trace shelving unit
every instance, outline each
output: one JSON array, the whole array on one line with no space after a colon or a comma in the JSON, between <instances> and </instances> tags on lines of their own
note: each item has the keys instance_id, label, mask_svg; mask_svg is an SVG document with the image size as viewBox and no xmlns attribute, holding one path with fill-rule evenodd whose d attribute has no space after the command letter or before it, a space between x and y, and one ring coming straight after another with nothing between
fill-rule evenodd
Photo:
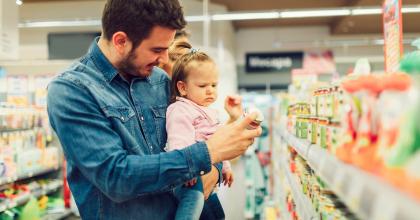
<instances>
[{"instance_id":1,"label":"shelving unit","mask_svg":"<svg viewBox=\"0 0 420 220\"><path fill-rule=\"evenodd\" d=\"M4 177L0 178L0 186L18 181L34 177L42 175L59 170L59 167L57 166L58 167L46 168L31 172L29 172L15 176L11 177Z\"/></svg>"},{"instance_id":2,"label":"shelving unit","mask_svg":"<svg viewBox=\"0 0 420 220\"><path fill-rule=\"evenodd\" d=\"M296 210L295 210L300 218L305 220L318 219L317 214L307 196L302 193L304 192L300 189L302 184L299 184L297 179L295 175L291 172L290 167L287 162L287 159L285 155L287 151L286 146L282 143L280 135L274 135L273 138L274 145L279 147L274 147L273 150L272 159L274 174L277 181L274 185L274 190L278 192L275 196L280 199L279 206L278 208L280 209L282 214L281 219L292 219L291 214L287 210L287 204L286 199L287 195L283 184L285 184L290 191L292 195L294 202L296 206ZM276 132L275 128L273 131Z\"/></svg>"},{"instance_id":3,"label":"shelving unit","mask_svg":"<svg viewBox=\"0 0 420 220\"><path fill-rule=\"evenodd\" d=\"M415 200L404 193L399 191L384 181L373 175L341 161L324 149L316 145L311 144L306 140L300 139L291 134L284 129L281 129L280 134L285 141L292 147L305 159L311 167L329 186L342 201L358 216L362 219L377 220L419 219L420 215L420 203Z\"/></svg>"},{"instance_id":4,"label":"shelving unit","mask_svg":"<svg viewBox=\"0 0 420 220\"><path fill-rule=\"evenodd\" d=\"M309 220L314 219L318 219L316 213L313 208L311 203L307 196L303 194L302 190L300 189L299 188L301 184L299 184L294 176L291 172L286 163L283 159L282 165L284 168L284 172L287 180L291 188L292 193L295 203L296 203L297 211L301 219L307 219Z\"/></svg>"},{"instance_id":5,"label":"shelving unit","mask_svg":"<svg viewBox=\"0 0 420 220\"><path fill-rule=\"evenodd\" d=\"M42 196L50 194L55 192L60 189L63 185L63 182L60 180L56 180L44 186L40 189L33 192L27 193L20 196L12 200L5 202L2 203L4 204L0 204L0 212L2 212L8 209L11 209L21 205L23 205L28 202L31 198L32 197L39 198Z\"/></svg>"},{"instance_id":6,"label":"shelving unit","mask_svg":"<svg viewBox=\"0 0 420 220\"><path fill-rule=\"evenodd\" d=\"M59 194L64 184L62 177L60 162L60 149L56 146L58 143L49 139L51 134L47 124L47 115L38 107L31 107L19 108L12 105L2 106L0 119L2 126L0 129L1 141L0 147L5 148L2 152L2 164L7 172L3 172L0 178L0 190L6 194L11 191L17 195L5 195L0 204L0 211L1 217L8 216L12 214L18 214L18 210L24 206L33 199L38 199L44 196L54 194L54 199L61 198ZM41 219L58 219L69 215L62 205L56 205L53 211L55 215L49 214ZM15 185L25 187L21 190L15 190ZM5 213L5 211L10 211L10 213Z\"/></svg>"},{"instance_id":7,"label":"shelving unit","mask_svg":"<svg viewBox=\"0 0 420 220\"><path fill-rule=\"evenodd\" d=\"M285 172L282 170L287 168L283 164L283 158L284 158L282 150L280 147L274 147L272 154L272 172L273 170L272 177L273 178L272 193L273 197L272 197L277 209L280 211L281 217L280 219L287 220L291 220L290 214L287 212L286 191L284 187L284 183L288 181L286 179ZM277 146L281 145L281 136L273 136L273 146Z\"/></svg>"},{"instance_id":8,"label":"shelving unit","mask_svg":"<svg viewBox=\"0 0 420 220\"><path fill-rule=\"evenodd\" d=\"M64 212L57 213L53 213L43 216L42 220L60 220L65 218L71 215L72 215L73 212L69 209L65 209Z\"/></svg>"}]
</instances>

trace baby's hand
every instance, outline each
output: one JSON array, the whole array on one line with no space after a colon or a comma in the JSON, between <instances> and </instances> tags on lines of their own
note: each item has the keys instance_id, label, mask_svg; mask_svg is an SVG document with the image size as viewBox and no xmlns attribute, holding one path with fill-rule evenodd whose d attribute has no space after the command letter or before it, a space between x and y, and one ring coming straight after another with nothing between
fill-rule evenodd
<instances>
[{"instance_id":1,"label":"baby's hand","mask_svg":"<svg viewBox=\"0 0 420 220\"><path fill-rule=\"evenodd\" d=\"M191 187L195 185L197 182L197 178L195 178L191 180L186 182L184 185L187 187Z\"/></svg>"},{"instance_id":2,"label":"baby's hand","mask_svg":"<svg viewBox=\"0 0 420 220\"><path fill-rule=\"evenodd\" d=\"M230 95L232 96L227 96L225 102L225 109L229 115L230 116L230 120L228 121L232 122L235 121L243 115L242 101L242 97L238 95Z\"/></svg>"},{"instance_id":3,"label":"baby's hand","mask_svg":"<svg viewBox=\"0 0 420 220\"><path fill-rule=\"evenodd\" d=\"M230 171L225 171L227 172L223 173L223 182L225 186L228 185L228 187L232 187L231 186L234 180L233 176L233 172L229 170Z\"/></svg>"}]
</instances>

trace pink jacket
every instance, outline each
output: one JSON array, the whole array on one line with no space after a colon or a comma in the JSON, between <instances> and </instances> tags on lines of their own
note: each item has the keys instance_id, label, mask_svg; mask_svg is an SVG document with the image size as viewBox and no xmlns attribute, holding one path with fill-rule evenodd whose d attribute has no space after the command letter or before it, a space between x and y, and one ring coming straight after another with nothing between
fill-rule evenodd
<instances>
[{"instance_id":1,"label":"pink jacket","mask_svg":"<svg viewBox=\"0 0 420 220\"><path fill-rule=\"evenodd\" d=\"M220 124L217 110L206 107L200 106L190 100L181 97L177 97L177 101L169 106L166 113L166 128L168 136L167 142L168 142L166 150L170 151L184 148L200 141L205 141L216 131ZM229 161L223 161L223 173L231 169Z\"/></svg>"}]
</instances>

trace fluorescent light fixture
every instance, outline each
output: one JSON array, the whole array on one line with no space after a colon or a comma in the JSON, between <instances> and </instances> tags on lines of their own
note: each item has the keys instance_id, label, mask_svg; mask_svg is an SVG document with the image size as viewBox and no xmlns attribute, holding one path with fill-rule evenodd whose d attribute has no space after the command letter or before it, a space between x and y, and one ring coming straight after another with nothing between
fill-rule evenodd
<instances>
[{"instance_id":1,"label":"fluorescent light fixture","mask_svg":"<svg viewBox=\"0 0 420 220\"><path fill-rule=\"evenodd\" d=\"M205 21L205 18L207 17L200 15L196 15L198 16L185 16L186 21L189 22L200 22Z\"/></svg>"},{"instance_id":2,"label":"fluorescent light fixture","mask_svg":"<svg viewBox=\"0 0 420 220\"><path fill-rule=\"evenodd\" d=\"M420 5L416 6L410 7L404 7L400 10L402 10L402 13L420 13Z\"/></svg>"},{"instance_id":3,"label":"fluorescent light fixture","mask_svg":"<svg viewBox=\"0 0 420 220\"><path fill-rule=\"evenodd\" d=\"M27 22L19 23L18 27L21 28L38 28L57 27L72 27L91 26L101 26L101 21L99 20L76 20L74 21L41 21Z\"/></svg>"},{"instance_id":4,"label":"fluorescent light fixture","mask_svg":"<svg viewBox=\"0 0 420 220\"><path fill-rule=\"evenodd\" d=\"M375 39L377 40L373 40L373 43L376 45L384 45L385 43L384 39Z\"/></svg>"},{"instance_id":5,"label":"fluorescent light fixture","mask_svg":"<svg viewBox=\"0 0 420 220\"><path fill-rule=\"evenodd\" d=\"M273 19L280 18L280 13L278 12L274 12L270 11L272 12L268 12L240 13L234 13L220 14L216 14L211 17L212 19L213 20L217 21L230 20L244 20L263 19Z\"/></svg>"},{"instance_id":6,"label":"fluorescent light fixture","mask_svg":"<svg viewBox=\"0 0 420 220\"><path fill-rule=\"evenodd\" d=\"M343 16L374 15L382 14L382 8L368 7L350 7L348 8L340 8L318 9L315 10L311 9L294 10L274 11L256 11L216 14L210 16L198 15L186 16L185 19L189 22L202 22L207 20L220 21L243 20L273 19L286 18L298 18L321 17ZM92 26L101 26L101 20L79 20L57 21L26 21L19 23L19 28L35 28L58 27L69 27ZM420 13L420 5L407 5L402 8L402 13ZM24 2L21 0L16 0L16 4L20 5Z\"/></svg>"},{"instance_id":7,"label":"fluorescent light fixture","mask_svg":"<svg viewBox=\"0 0 420 220\"><path fill-rule=\"evenodd\" d=\"M369 15L382 14L382 9L380 8L358 8L356 9L352 9L352 10L351 14L354 15Z\"/></svg>"},{"instance_id":8,"label":"fluorescent light fixture","mask_svg":"<svg viewBox=\"0 0 420 220\"><path fill-rule=\"evenodd\" d=\"M314 17L322 17L341 16L346 16L351 14L351 13L350 9L335 9L333 10L328 9L324 10L305 10L287 11L281 12L280 17L283 18L295 18Z\"/></svg>"}]
</instances>

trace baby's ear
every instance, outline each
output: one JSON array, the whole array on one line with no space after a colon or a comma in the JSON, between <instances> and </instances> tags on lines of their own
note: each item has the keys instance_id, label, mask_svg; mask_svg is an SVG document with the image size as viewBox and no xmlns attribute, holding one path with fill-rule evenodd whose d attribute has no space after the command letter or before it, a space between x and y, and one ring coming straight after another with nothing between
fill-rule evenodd
<instances>
[{"instance_id":1,"label":"baby's ear","mask_svg":"<svg viewBox=\"0 0 420 220\"><path fill-rule=\"evenodd\" d=\"M187 94L187 88L186 83L182 81L178 81L177 84L177 88L181 96L186 96Z\"/></svg>"}]
</instances>

